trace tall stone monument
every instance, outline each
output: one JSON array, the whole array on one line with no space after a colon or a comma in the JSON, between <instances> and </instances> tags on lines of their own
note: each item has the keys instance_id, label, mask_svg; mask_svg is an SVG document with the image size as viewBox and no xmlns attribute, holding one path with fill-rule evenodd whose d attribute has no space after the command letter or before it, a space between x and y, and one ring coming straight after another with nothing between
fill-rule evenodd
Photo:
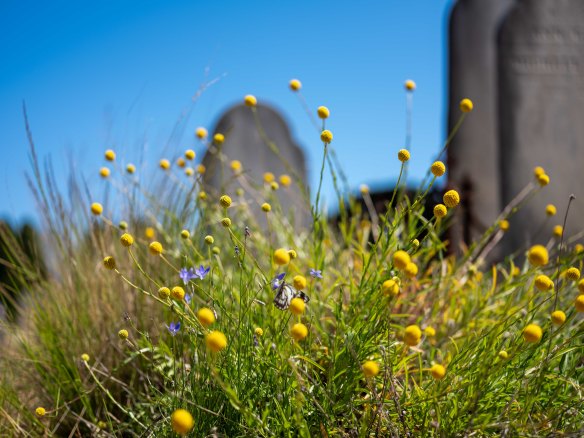
<instances>
[{"instance_id":1,"label":"tall stone monument","mask_svg":"<svg viewBox=\"0 0 584 438\"><path fill-rule=\"evenodd\" d=\"M499 148L497 106L497 33L499 24L515 0L458 0L452 9L449 30L449 132L454 128L461 114L459 107L460 100L469 97L474 103L475 110L465 121L449 147L448 156L448 184L461 191L462 201L449 236L452 250L459 251L463 242L467 243L478 238L495 220L502 207L500 194Z\"/></svg>"},{"instance_id":2,"label":"tall stone monument","mask_svg":"<svg viewBox=\"0 0 584 438\"><path fill-rule=\"evenodd\" d=\"M584 108L584 0L517 0L516 4L506 17L501 27L498 41L500 146L499 151L501 174L501 200L505 206L533 177L533 168L537 165L543 166L551 179L551 183L513 217L509 234L503 241L506 245L506 252L524 248L532 241L546 242L554 225L560 224L570 193L576 194L576 199L571 208L566 230L568 236L584 229ZM545 206L549 203L556 204L559 213L555 220L547 223L540 235L535 236L545 218Z\"/></svg>"}]
</instances>

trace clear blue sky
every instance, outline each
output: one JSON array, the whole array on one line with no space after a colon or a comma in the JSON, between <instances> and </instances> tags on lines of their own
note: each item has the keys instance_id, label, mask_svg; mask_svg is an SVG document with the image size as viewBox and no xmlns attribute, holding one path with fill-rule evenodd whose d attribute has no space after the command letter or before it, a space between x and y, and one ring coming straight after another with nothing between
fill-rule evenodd
<instances>
[{"instance_id":1,"label":"clear blue sky","mask_svg":"<svg viewBox=\"0 0 584 438\"><path fill-rule=\"evenodd\" d=\"M193 130L198 125L211 127L222 110L249 93L278 107L286 116L296 139L305 149L314 186L323 148L308 118L287 85L291 78L301 79L305 96L311 108L326 104L331 110L329 128L334 132L334 145L355 190L362 182L378 188L395 180L399 168L395 152L405 144L405 108L404 79L413 78L418 85L414 99L412 177L419 176L426 170L444 137L446 108L446 26L451 0L313 1L71 1L22 1L0 2L0 216L18 220L37 215L23 175L30 169L21 105L25 99L35 141L41 157L51 156L64 185L70 158L93 186L100 184L97 174L105 149L111 147L128 161L138 161L140 141L148 139L148 161L157 162L180 114L191 105L191 98L204 79L207 66L211 77L227 75L203 95L194 108L181 139L175 143L178 151L194 145ZM327 179L324 193L330 205L334 204L332 185Z\"/></svg>"}]
</instances>

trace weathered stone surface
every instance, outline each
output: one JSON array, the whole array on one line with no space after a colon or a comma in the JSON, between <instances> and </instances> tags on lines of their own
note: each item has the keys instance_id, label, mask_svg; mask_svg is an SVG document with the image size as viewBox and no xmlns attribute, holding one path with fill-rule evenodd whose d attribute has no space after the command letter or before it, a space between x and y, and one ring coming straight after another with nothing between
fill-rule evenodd
<instances>
[{"instance_id":1,"label":"weathered stone surface","mask_svg":"<svg viewBox=\"0 0 584 438\"><path fill-rule=\"evenodd\" d=\"M452 243L451 248L456 251L460 249L462 242L468 243L478 237L493 223L502 206L500 194L499 148L497 106L497 59L496 50L498 25L515 0L458 0L451 12L449 34L449 132L454 128L461 114L459 107L460 100L468 97L475 103L473 113L467 117L458 133L449 146L448 159L448 183L460 191L462 200L449 237Z\"/></svg>"},{"instance_id":2,"label":"weathered stone surface","mask_svg":"<svg viewBox=\"0 0 584 438\"><path fill-rule=\"evenodd\" d=\"M213 133L222 133L226 138L220 148L212 147L204 156L202 162L207 168L204 178L204 183L207 190L215 195L226 192L234 196L236 188L241 187L246 191L246 199L250 204L251 209L261 226L265 225L265 216L259 206L267 200L265 194L271 192L263 186L263 176L265 172L272 172L281 187L275 193L293 226L305 226L309 224L310 212L308 201L298 183L297 178L306 188L307 176L306 165L303 151L292 138L289 127L282 116L273 108L263 104L258 104L256 109L261 128L260 130L251 108L241 105L237 105L227 110L219 119ZM238 160L242 163L243 177L235 177L230 167L231 160ZM283 174L291 176L292 184L288 187L283 187L278 178ZM270 146L270 142L279 152L279 157ZM219 159L219 152L224 155L224 160Z\"/></svg>"},{"instance_id":3,"label":"weathered stone surface","mask_svg":"<svg viewBox=\"0 0 584 438\"><path fill-rule=\"evenodd\" d=\"M568 236L582 230L584 213L584 88L584 0L518 0L516 5L509 13L501 26L498 45L500 133L501 197L505 206L526 184L533 180L533 168L537 165L543 166L551 179L551 184L545 188L512 219L509 234L504 240L509 251L525 248L532 241L545 242L550 237L552 227L562 221L561 217L571 193L576 195L565 232ZM549 203L557 205L559 214L543 226L545 205Z\"/></svg>"}]
</instances>

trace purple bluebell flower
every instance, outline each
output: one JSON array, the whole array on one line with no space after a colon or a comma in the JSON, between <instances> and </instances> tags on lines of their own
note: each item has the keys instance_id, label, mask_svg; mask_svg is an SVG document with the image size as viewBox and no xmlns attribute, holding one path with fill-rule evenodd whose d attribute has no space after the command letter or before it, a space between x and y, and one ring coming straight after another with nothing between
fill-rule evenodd
<instances>
[{"instance_id":1,"label":"purple bluebell flower","mask_svg":"<svg viewBox=\"0 0 584 438\"><path fill-rule=\"evenodd\" d=\"M167 325L167 327L171 335L174 336L177 334L180 329L181 325L180 321L176 323L172 322L171 321L170 325Z\"/></svg>"},{"instance_id":2,"label":"purple bluebell flower","mask_svg":"<svg viewBox=\"0 0 584 438\"><path fill-rule=\"evenodd\" d=\"M192 300L191 294L187 293L186 292L184 299L187 305L191 305L190 304Z\"/></svg>"},{"instance_id":3,"label":"purple bluebell flower","mask_svg":"<svg viewBox=\"0 0 584 438\"><path fill-rule=\"evenodd\" d=\"M282 274L279 274L272 280L271 284L272 290L278 289L285 275L285 273L280 273Z\"/></svg>"},{"instance_id":4,"label":"purple bluebell flower","mask_svg":"<svg viewBox=\"0 0 584 438\"><path fill-rule=\"evenodd\" d=\"M194 271L194 275L193 278L197 278L197 277L201 280L203 280L210 270L210 267L206 268L206 269L202 266L204 265L200 265L198 269L197 267Z\"/></svg>"},{"instance_id":5,"label":"purple bluebell flower","mask_svg":"<svg viewBox=\"0 0 584 438\"><path fill-rule=\"evenodd\" d=\"M185 285L191 280L195 278L196 277L194 272L193 271L193 267L188 270L185 268L181 268L180 273L179 271L179 276L183 281Z\"/></svg>"},{"instance_id":6,"label":"purple bluebell flower","mask_svg":"<svg viewBox=\"0 0 584 438\"><path fill-rule=\"evenodd\" d=\"M310 270L310 274L312 277L322 279L322 271L320 270L316 270L311 268Z\"/></svg>"}]
</instances>

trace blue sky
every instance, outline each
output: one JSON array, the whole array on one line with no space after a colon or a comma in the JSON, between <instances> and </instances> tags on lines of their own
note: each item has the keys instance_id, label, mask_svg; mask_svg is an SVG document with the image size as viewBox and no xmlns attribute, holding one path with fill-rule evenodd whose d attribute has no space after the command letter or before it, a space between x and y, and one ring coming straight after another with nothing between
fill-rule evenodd
<instances>
[{"instance_id":1,"label":"blue sky","mask_svg":"<svg viewBox=\"0 0 584 438\"><path fill-rule=\"evenodd\" d=\"M21 104L26 101L31 126L40 157L50 156L64 185L70 160L94 188L101 184L97 175L105 149L112 147L127 161L137 161L142 142L148 141L147 160L157 162L181 113L192 106L191 98L206 77L224 76L195 105L182 134L170 146L178 151L194 146L193 131L199 125L211 128L220 112L250 93L280 109L289 121L295 139L304 147L314 187L323 148L306 114L286 85L292 77L303 81L303 94L312 108L326 104L332 112L327 126L334 132L334 146L354 189L364 182L379 189L395 180L399 169L396 152L403 146L405 135L405 106L404 79L415 79L411 174L414 179L426 170L444 138L446 109L446 26L451 0L317 1L106 1L1 1L0 5L0 170L0 216L18 220L36 216L34 203L23 176L30 168ZM327 178L324 194L330 205L335 203L331 183Z\"/></svg>"}]
</instances>

